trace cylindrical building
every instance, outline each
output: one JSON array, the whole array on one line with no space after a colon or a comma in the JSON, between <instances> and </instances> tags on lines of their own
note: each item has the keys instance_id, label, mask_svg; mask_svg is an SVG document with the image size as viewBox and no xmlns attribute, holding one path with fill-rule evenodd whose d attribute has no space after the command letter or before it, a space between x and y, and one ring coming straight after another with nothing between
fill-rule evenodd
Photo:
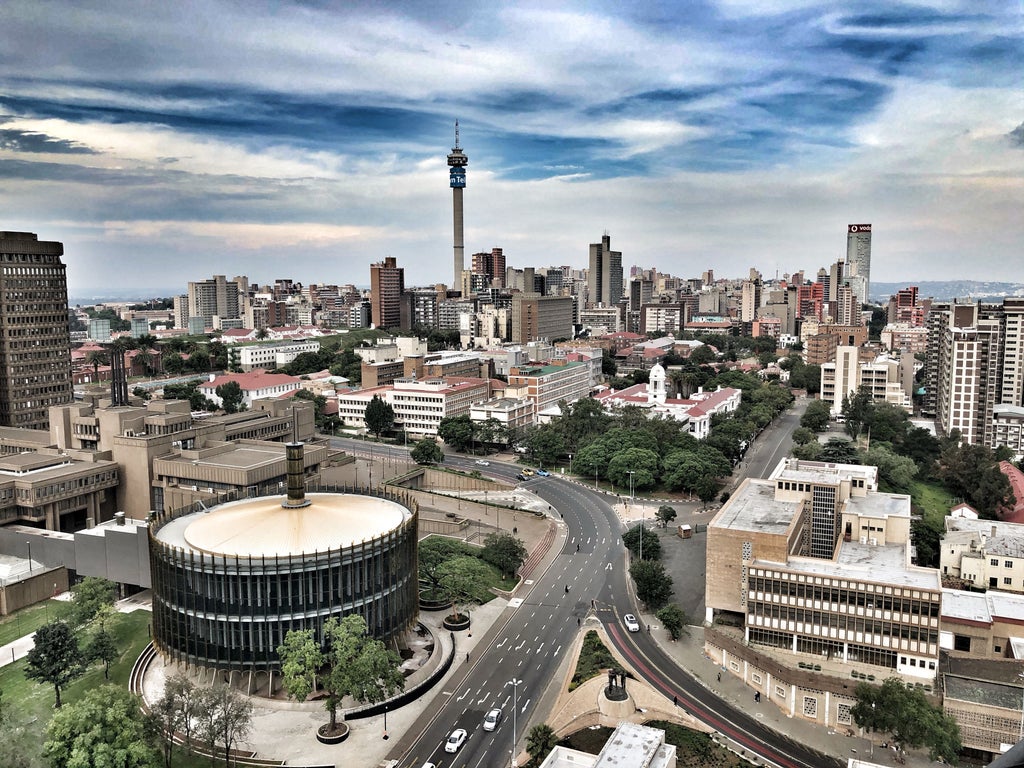
<instances>
[{"instance_id":1,"label":"cylindrical building","mask_svg":"<svg viewBox=\"0 0 1024 768\"><path fill-rule=\"evenodd\" d=\"M364 617L373 636L389 642L412 625L417 614L417 512L415 502L393 494L329 493L297 494L291 489L288 497L267 497L223 504L208 511L162 514L149 526L153 595L153 639L160 652L177 661L214 669L247 673L273 673L280 668L276 650L290 630L312 629L320 639L326 619L356 613Z\"/></svg>"}]
</instances>

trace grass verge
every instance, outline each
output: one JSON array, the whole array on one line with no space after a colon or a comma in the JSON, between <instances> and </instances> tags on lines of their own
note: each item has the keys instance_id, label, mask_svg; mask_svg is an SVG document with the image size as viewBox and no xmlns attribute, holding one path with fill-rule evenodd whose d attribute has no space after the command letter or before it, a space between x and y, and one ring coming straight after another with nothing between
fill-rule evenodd
<instances>
[{"instance_id":1,"label":"grass verge","mask_svg":"<svg viewBox=\"0 0 1024 768\"><path fill-rule=\"evenodd\" d=\"M570 682L568 690L572 691L588 680L600 674L605 670L612 667L619 668L618 663L600 639L596 631L590 630L585 635L574 674Z\"/></svg>"}]
</instances>

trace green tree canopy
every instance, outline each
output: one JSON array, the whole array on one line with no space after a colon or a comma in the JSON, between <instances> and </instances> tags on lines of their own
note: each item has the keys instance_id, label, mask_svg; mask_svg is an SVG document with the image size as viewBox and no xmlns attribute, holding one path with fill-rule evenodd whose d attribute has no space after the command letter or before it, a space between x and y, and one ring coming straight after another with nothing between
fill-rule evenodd
<instances>
[{"instance_id":1,"label":"green tree canopy","mask_svg":"<svg viewBox=\"0 0 1024 768\"><path fill-rule=\"evenodd\" d=\"M236 413L245 409L243 403L244 397L244 393L240 385L237 381L229 381L220 385L215 388L215 393L221 400L221 406L224 411L229 414Z\"/></svg>"},{"instance_id":2,"label":"green tree canopy","mask_svg":"<svg viewBox=\"0 0 1024 768\"><path fill-rule=\"evenodd\" d=\"M469 416L464 414L459 416L442 418L438 425L438 437L457 452L465 452L473 442L475 433L474 426Z\"/></svg>"},{"instance_id":3,"label":"green tree canopy","mask_svg":"<svg viewBox=\"0 0 1024 768\"><path fill-rule=\"evenodd\" d=\"M425 438L416 442L410 452L410 456L416 463L421 465L442 463L444 459L444 454L439 444L434 440L430 438Z\"/></svg>"},{"instance_id":4,"label":"green tree canopy","mask_svg":"<svg viewBox=\"0 0 1024 768\"><path fill-rule=\"evenodd\" d=\"M676 519L677 515L675 508L670 505L660 505L656 513L656 517L663 527L667 527L669 523Z\"/></svg>"},{"instance_id":5,"label":"green tree canopy","mask_svg":"<svg viewBox=\"0 0 1024 768\"><path fill-rule=\"evenodd\" d=\"M116 596L117 586L114 582L98 577L85 577L82 581L76 584L71 588L72 598L72 610L69 618L75 626L83 626L91 622L101 611L105 606L113 606Z\"/></svg>"},{"instance_id":6,"label":"green tree canopy","mask_svg":"<svg viewBox=\"0 0 1024 768\"><path fill-rule=\"evenodd\" d=\"M390 430L394 424L395 416L392 406L384 401L379 395L375 395L367 405L364 416L364 420L367 428L379 439L382 433Z\"/></svg>"},{"instance_id":7,"label":"green tree canopy","mask_svg":"<svg viewBox=\"0 0 1024 768\"><path fill-rule=\"evenodd\" d=\"M539 766L558 743L557 736L551 726L545 723L539 723L531 728L527 735L526 749L530 757L530 765Z\"/></svg>"},{"instance_id":8,"label":"green tree canopy","mask_svg":"<svg viewBox=\"0 0 1024 768\"><path fill-rule=\"evenodd\" d=\"M624 489L630 487L630 472L632 472L632 487L634 491L652 487L657 483L660 460L657 452L648 448L624 447L613 455L608 466L608 477L616 485Z\"/></svg>"},{"instance_id":9,"label":"green tree canopy","mask_svg":"<svg viewBox=\"0 0 1024 768\"><path fill-rule=\"evenodd\" d=\"M542 465L552 466L558 464L565 452L563 439L555 424L546 424L529 431L525 441L529 454L534 461Z\"/></svg>"},{"instance_id":10,"label":"green tree canopy","mask_svg":"<svg viewBox=\"0 0 1024 768\"><path fill-rule=\"evenodd\" d=\"M323 627L326 646L325 659L328 665L328 671L322 674L321 680L326 694L325 707L330 714L330 731L336 730L336 715L338 707L344 697L348 696L360 703L378 703L404 688L404 678L400 669L400 658L381 641L368 636L366 622L362 617L354 614L341 619L335 618L329 619Z\"/></svg>"},{"instance_id":11,"label":"green tree canopy","mask_svg":"<svg viewBox=\"0 0 1024 768\"><path fill-rule=\"evenodd\" d=\"M817 439L814 431L805 427L798 427L792 434L793 442L798 445L803 445Z\"/></svg>"},{"instance_id":12,"label":"green tree canopy","mask_svg":"<svg viewBox=\"0 0 1024 768\"><path fill-rule=\"evenodd\" d=\"M324 662L324 656L320 644L315 638L312 629L288 631L283 643L276 649L281 662L282 684L290 697L300 702L304 701L315 690L317 674Z\"/></svg>"},{"instance_id":13,"label":"green tree canopy","mask_svg":"<svg viewBox=\"0 0 1024 768\"><path fill-rule=\"evenodd\" d=\"M637 524L628 529L622 536L624 545L630 552L634 558L639 558L641 535L642 530L643 550L643 560L660 560L662 549L660 539L655 533L645 526Z\"/></svg>"},{"instance_id":14,"label":"green tree canopy","mask_svg":"<svg viewBox=\"0 0 1024 768\"><path fill-rule=\"evenodd\" d=\"M53 620L39 628L34 635L34 646L28 653L25 674L28 679L53 685L55 693L55 707L59 709L61 705L61 691L72 681L84 672L83 657L80 651L77 639L69 624L60 620Z\"/></svg>"},{"instance_id":15,"label":"green tree canopy","mask_svg":"<svg viewBox=\"0 0 1024 768\"><path fill-rule=\"evenodd\" d=\"M657 611L656 615L670 635L673 641L682 636L689 621L689 617L683 609L675 604L669 604Z\"/></svg>"},{"instance_id":16,"label":"green tree canopy","mask_svg":"<svg viewBox=\"0 0 1024 768\"><path fill-rule=\"evenodd\" d=\"M419 579L427 582L434 591L440 592L443 573L440 569L448 561L458 557L475 556L475 551L471 546L459 540L443 536L433 535L422 540L418 546L418 573Z\"/></svg>"},{"instance_id":17,"label":"green tree canopy","mask_svg":"<svg viewBox=\"0 0 1024 768\"><path fill-rule=\"evenodd\" d=\"M475 556L461 556L447 560L438 567L436 571L440 589L451 604L453 619L459 615L459 606L466 606L479 603L482 599L481 590L488 577L488 568Z\"/></svg>"},{"instance_id":18,"label":"green tree canopy","mask_svg":"<svg viewBox=\"0 0 1024 768\"><path fill-rule=\"evenodd\" d=\"M879 479L891 490L897 492L909 492L912 483L918 471L917 466L912 459L897 455L883 443L873 444L870 449L861 455L861 463L878 467L879 473Z\"/></svg>"},{"instance_id":19,"label":"green tree canopy","mask_svg":"<svg viewBox=\"0 0 1024 768\"><path fill-rule=\"evenodd\" d=\"M671 598L673 581L667 573L663 564L652 560L635 560L630 567L630 573L636 587L637 597L651 610L656 610L666 605Z\"/></svg>"},{"instance_id":20,"label":"green tree canopy","mask_svg":"<svg viewBox=\"0 0 1024 768\"><path fill-rule=\"evenodd\" d=\"M856 703L851 709L851 714L859 726L873 730L890 733L896 742L912 748L928 746L931 760L941 759L956 765L961 745L958 725L953 717L944 713L941 708L931 705L921 690L907 686L897 678L888 678L880 687L861 682L856 689Z\"/></svg>"},{"instance_id":21,"label":"green tree canopy","mask_svg":"<svg viewBox=\"0 0 1024 768\"><path fill-rule=\"evenodd\" d=\"M800 426L815 432L822 432L827 428L831 412L828 403L821 400L812 400L807 406L800 420Z\"/></svg>"},{"instance_id":22,"label":"green tree canopy","mask_svg":"<svg viewBox=\"0 0 1024 768\"><path fill-rule=\"evenodd\" d=\"M481 552L481 559L499 569L502 573L503 577L507 577L515 573L517 569L521 567L527 558L528 553L523 541L516 536L506 533L492 533L485 538L483 548Z\"/></svg>"},{"instance_id":23,"label":"green tree canopy","mask_svg":"<svg viewBox=\"0 0 1024 768\"><path fill-rule=\"evenodd\" d=\"M140 717L141 703L137 697L114 685L105 685L86 691L82 699L59 710L47 726L43 752L52 768L156 768L161 763L160 752L154 744L144 718Z\"/></svg>"}]
</instances>

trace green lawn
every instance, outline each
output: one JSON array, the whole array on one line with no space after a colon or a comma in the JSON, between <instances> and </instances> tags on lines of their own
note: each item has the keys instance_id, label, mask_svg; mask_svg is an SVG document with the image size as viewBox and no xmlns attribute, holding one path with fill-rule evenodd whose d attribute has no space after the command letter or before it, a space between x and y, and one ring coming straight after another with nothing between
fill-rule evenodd
<instances>
[{"instance_id":1,"label":"green lawn","mask_svg":"<svg viewBox=\"0 0 1024 768\"><path fill-rule=\"evenodd\" d=\"M915 512L919 512L927 522L941 524L942 519L947 516L951 505L951 500L947 491L938 483L915 480L911 486L911 494Z\"/></svg>"},{"instance_id":2,"label":"green lawn","mask_svg":"<svg viewBox=\"0 0 1024 768\"><path fill-rule=\"evenodd\" d=\"M33 723L30 733L41 749L45 734L45 726L53 715L54 693L52 686L28 680L25 676L26 660L21 659L16 662L0 668L0 690L3 690L4 704L23 722ZM108 628L122 652L118 660L110 665L110 683L125 687L133 664L149 641L148 630L151 614L147 611L137 611L130 614L117 614L112 618ZM62 701L66 703L77 701L88 690L105 683L102 665L92 664L85 674L62 691ZM35 626L45 623L45 618Z\"/></svg>"},{"instance_id":3,"label":"green lawn","mask_svg":"<svg viewBox=\"0 0 1024 768\"><path fill-rule=\"evenodd\" d=\"M70 605L67 601L49 600L23 609L11 615L0 618L0 646L5 645L23 636L34 633L41 626L51 619L64 617L70 612Z\"/></svg>"}]
</instances>

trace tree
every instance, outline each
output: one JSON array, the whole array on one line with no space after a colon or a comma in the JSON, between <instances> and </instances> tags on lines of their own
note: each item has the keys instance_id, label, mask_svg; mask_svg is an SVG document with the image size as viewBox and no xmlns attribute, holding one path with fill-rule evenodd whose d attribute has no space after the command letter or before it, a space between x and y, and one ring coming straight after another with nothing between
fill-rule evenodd
<instances>
[{"instance_id":1,"label":"tree","mask_svg":"<svg viewBox=\"0 0 1024 768\"><path fill-rule=\"evenodd\" d=\"M533 460L541 464L553 465L558 463L565 452L562 436L554 424L547 424L530 431L526 439L526 446Z\"/></svg>"},{"instance_id":2,"label":"tree","mask_svg":"<svg viewBox=\"0 0 1024 768\"><path fill-rule=\"evenodd\" d=\"M846 420L845 430L850 437L855 439L861 433L862 429L870 420L874 405L870 387L863 385L852 396L846 395L843 399L841 412Z\"/></svg>"},{"instance_id":3,"label":"tree","mask_svg":"<svg viewBox=\"0 0 1024 768\"><path fill-rule=\"evenodd\" d=\"M184 735L186 748L191 752L192 744L192 736L196 728L199 700L199 693L192 682L185 675L177 674L166 679L163 694L154 704L150 713L155 730L163 735L164 768L172 768L173 748L173 733L180 732Z\"/></svg>"},{"instance_id":4,"label":"tree","mask_svg":"<svg viewBox=\"0 0 1024 768\"><path fill-rule=\"evenodd\" d=\"M473 556L474 551L471 546L459 540L447 537L434 535L422 540L418 546L418 576L421 581L427 582L435 593L442 592L441 583L442 573L440 569L443 564L456 557Z\"/></svg>"},{"instance_id":5,"label":"tree","mask_svg":"<svg viewBox=\"0 0 1024 768\"><path fill-rule=\"evenodd\" d=\"M662 607L671 599L673 580L667 573L663 564L650 560L635 560L630 567L630 575L634 581L638 598L647 605L649 609L656 610Z\"/></svg>"},{"instance_id":6,"label":"tree","mask_svg":"<svg viewBox=\"0 0 1024 768\"><path fill-rule=\"evenodd\" d=\"M792 432L792 439L795 444L800 445L804 445L817 439L814 431L805 427L800 427Z\"/></svg>"},{"instance_id":7,"label":"tree","mask_svg":"<svg viewBox=\"0 0 1024 768\"><path fill-rule=\"evenodd\" d=\"M416 463L421 465L442 463L444 459L443 451L436 441L430 438L426 438L416 442L410 452L410 456Z\"/></svg>"},{"instance_id":8,"label":"tree","mask_svg":"<svg viewBox=\"0 0 1024 768\"><path fill-rule=\"evenodd\" d=\"M479 603L482 597L479 593L488 576L488 569L478 558L470 556L459 556L442 563L436 571L440 589L452 606L452 618L456 619L460 616L459 605L466 606L472 603Z\"/></svg>"},{"instance_id":9,"label":"tree","mask_svg":"<svg viewBox=\"0 0 1024 768\"><path fill-rule=\"evenodd\" d=\"M828 425L831 412L828 404L821 400L813 400L808 404L806 409L800 420L800 426L815 432L820 432L825 430Z\"/></svg>"},{"instance_id":10,"label":"tree","mask_svg":"<svg viewBox=\"0 0 1024 768\"><path fill-rule=\"evenodd\" d=\"M94 369L94 382L99 380L98 373L98 369L100 365L107 365L109 362L108 356L106 352L102 350L92 350L86 354L86 362L92 365Z\"/></svg>"},{"instance_id":11,"label":"tree","mask_svg":"<svg viewBox=\"0 0 1024 768\"><path fill-rule=\"evenodd\" d=\"M673 604L669 604L657 611L656 615L670 635L671 639L675 641L684 634L685 627L689 622L689 618L685 611L677 605Z\"/></svg>"},{"instance_id":12,"label":"tree","mask_svg":"<svg viewBox=\"0 0 1024 768\"><path fill-rule=\"evenodd\" d=\"M554 749L558 742L557 736L551 726L545 723L539 723L531 728L527 736L526 748L530 758L530 765L539 766L547 755Z\"/></svg>"},{"instance_id":13,"label":"tree","mask_svg":"<svg viewBox=\"0 0 1024 768\"><path fill-rule=\"evenodd\" d=\"M394 423L395 417L394 411L391 405L387 403L378 395L374 395L370 402L367 405L364 416L364 420L367 428L379 439L382 433L390 430Z\"/></svg>"},{"instance_id":14,"label":"tree","mask_svg":"<svg viewBox=\"0 0 1024 768\"><path fill-rule=\"evenodd\" d=\"M634 558L639 558L641 531L643 532L643 560L658 560L661 556L661 543L659 537L654 532L638 524L632 527L623 534L622 539L624 544Z\"/></svg>"},{"instance_id":15,"label":"tree","mask_svg":"<svg viewBox=\"0 0 1024 768\"><path fill-rule=\"evenodd\" d=\"M656 513L656 517L663 527L667 527L669 523L676 519L677 513L673 507L669 505L660 505Z\"/></svg>"},{"instance_id":16,"label":"tree","mask_svg":"<svg viewBox=\"0 0 1024 768\"><path fill-rule=\"evenodd\" d=\"M518 568L522 566L527 557L528 553L523 541L516 536L506 533L492 533L485 538L481 556L482 560L493 565L501 571L503 578L515 573Z\"/></svg>"},{"instance_id":17,"label":"tree","mask_svg":"<svg viewBox=\"0 0 1024 768\"><path fill-rule=\"evenodd\" d=\"M715 352L710 346L705 344L693 350L687 360L693 365L700 366L712 363L718 358Z\"/></svg>"},{"instance_id":18,"label":"tree","mask_svg":"<svg viewBox=\"0 0 1024 768\"><path fill-rule=\"evenodd\" d=\"M917 465L910 458L899 456L882 443L872 445L870 450L863 453L861 457L863 464L876 466L879 471L879 480L894 491L908 491L918 471Z\"/></svg>"},{"instance_id":19,"label":"tree","mask_svg":"<svg viewBox=\"0 0 1024 768\"><path fill-rule=\"evenodd\" d=\"M368 636L366 622L361 616L353 614L340 619L336 617L330 619L324 624L325 658L327 669L320 678L326 695L325 707L330 714L329 733L337 731L337 709L344 697L348 696L360 703L377 703L404 688L404 678L399 667L400 660L397 654L387 648L383 642Z\"/></svg>"},{"instance_id":20,"label":"tree","mask_svg":"<svg viewBox=\"0 0 1024 768\"><path fill-rule=\"evenodd\" d=\"M439 422L437 433L439 438L457 452L463 452L472 444L474 437L474 426L469 416L464 414L456 417L445 417Z\"/></svg>"},{"instance_id":21,"label":"tree","mask_svg":"<svg viewBox=\"0 0 1024 768\"><path fill-rule=\"evenodd\" d=\"M105 606L114 606L117 588L115 583L106 579L98 577L87 577L72 587L72 610L69 618L75 626L83 626L91 622L101 611Z\"/></svg>"},{"instance_id":22,"label":"tree","mask_svg":"<svg viewBox=\"0 0 1024 768\"><path fill-rule=\"evenodd\" d=\"M649 488L656 484L659 473L660 458L657 452L651 449L634 447L624 447L613 455L607 469L609 479L619 487L629 488L631 484L634 490Z\"/></svg>"},{"instance_id":23,"label":"tree","mask_svg":"<svg viewBox=\"0 0 1024 768\"><path fill-rule=\"evenodd\" d=\"M196 728L211 748L211 766L217 743L221 743L224 750L225 766L230 764L230 751L250 732L253 709L252 702L228 684L219 684L209 688L200 689Z\"/></svg>"},{"instance_id":24,"label":"tree","mask_svg":"<svg viewBox=\"0 0 1024 768\"><path fill-rule=\"evenodd\" d=\"M851 709L851 714L860 727L890 733L896 742L912 748L929 747L931 760L941 759L956 764L961 746L959 729L954 718L944 713L942 709L931 705L921 690L909 687L897 678L888 678L880 687L860 682L855 691L856 703Z\"/></svg>"},{"instance_id":25,"label":"tree","mask_svg":"<svg viewBox=\"0 0 1024 768\"><path fill-rule=\"evenodd\" d=\"M849 464L859 464L859 457L856 448L852 441L846 440L839 438L830 438L822 448L820 456L820 460L830 462Z\"/></svg>"},{"instance_id":26,"label":"tree","mask_svg":"<svg viewBox=\"0 0 1024 768\"><path fill-rule=\"evenodd\" d=\"M139 716L140 702L137 697L114 685L106 685L86 691L82 699L59 710L47 726L43 753L52 768L106 768L113 765L119 768L154 768L160 764L160 754L147 730L145 720Z\"/></svg>"},{"instance_id":27,"label":"tree","mask_svg":"<svg viewBox=\"0 0 1024 768\"><path fill-rule=\"evenodd\" d=\"M34 646L28 653L25 674L28 679L53 685L55 693L55 707L59 709L61 705L61 690L83 673L84 669L82 656L75 636L71 628L65 621L53 620L39 628L34 635Z\"/></svg>"},{"instance_id":28,"label":"tree","mask_svg":"<svg viewBox=\"0 0 1024 768\"><path fill-rule=\"evenodd\" d=\"M276 649L281 662L282 684L290 697L302 703L315 690L317 673L325 661L320 645L316 640L312 629L290 631L285 635L284 643Z\"/></svg>"},{"instance_id":29,"label":"tree","mask_svg":"<svg viewBox=\"0 0 1024 768\"><path fill-rule=\"evenodd\" d=\"M220 385L215 388L215 393L221 400L221 406L225 413L232 414L246 409L243 402L244 400L244 393L240 385L237 381L229 381Z\"/></svg>"},{"instance_id":30,"label":"tree","mask_svg":"<svg viewBox=\"0 0 1024 768\"><path fill-rule=\"evenodd\" d=\"M211 358L208 352L202 349L197 348L189 354L187 365L189 369L196 373L204 373L211 370Z\"/></svg>"},{"instance_id":31,"label":"tree","mask_svg":"<svg viewBox=\"0 0 1024 768\"><path fill-rule=\"evenodd\" d=\"M958 434L955 439L949 439L939 458L938 475L944 486L952 496L965 499L986 517L994 517L1000 507L1007 505L1011 498L1012 492L1006 476L1002 474L991 450L983 445L960 443Z\"/></svg>"},{"instance_id":32,"label":"tree","mask_svg":"<svg viewBox=\"0 0 1024 768\"><path fill-rule=\"evenodd\" d=\"M106 628L106 624L113 612L112 608L105 606L98 614L95 621L97 625L84 649L84 656L91 661L98 661L103 663L105 679L109 679L109 664L118 658L120 653L113 636Z\"/></svg>"},{"instance_id":33,"label":"tree","mask_svg":"<svg viewBox=\"0 0 1024 768\"><path fill-rule=\"evenodd\" d=\"M162 365L165 372L176 375L182 373L186 367L186 363L180 353L169 351L162 357Z\"/></svg>"}]
</instances>

